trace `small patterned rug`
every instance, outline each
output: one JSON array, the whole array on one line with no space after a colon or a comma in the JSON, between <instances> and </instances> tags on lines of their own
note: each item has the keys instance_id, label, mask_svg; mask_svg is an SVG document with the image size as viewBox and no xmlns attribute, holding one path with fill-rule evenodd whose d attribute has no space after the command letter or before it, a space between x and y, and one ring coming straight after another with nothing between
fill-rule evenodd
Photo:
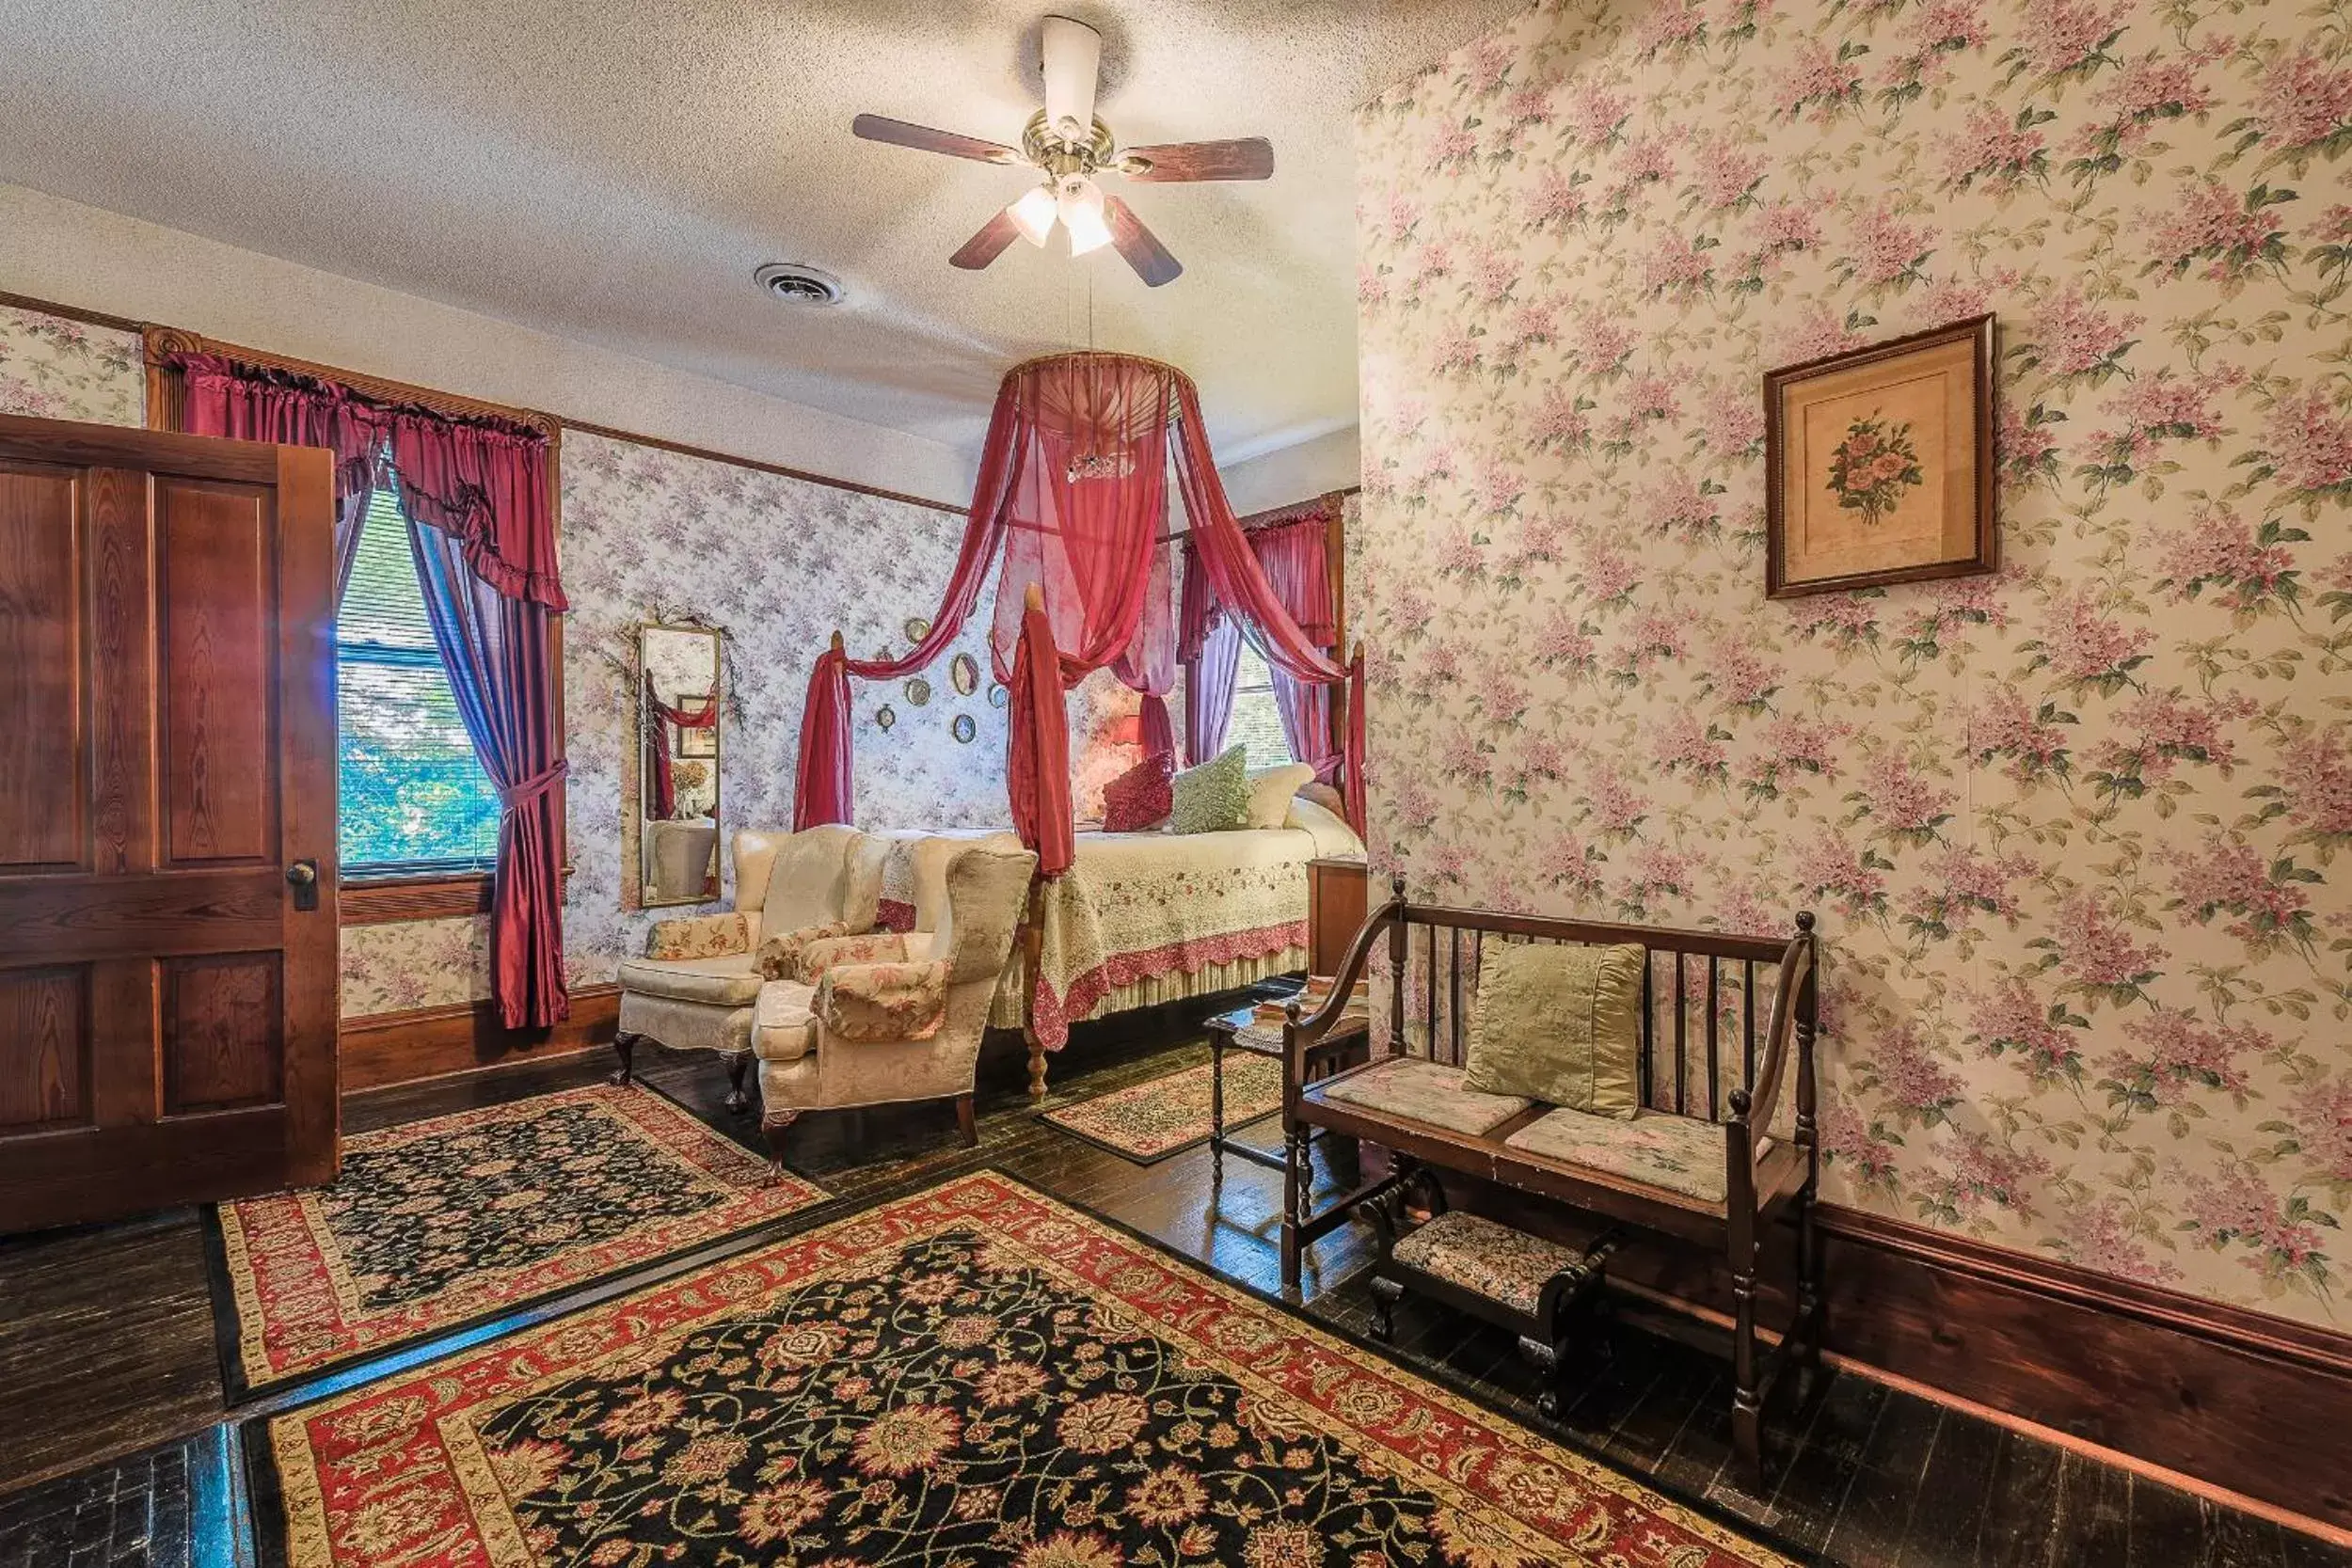
<instances>
[{"instance_id":1,"label":"small patterned rug","mask_svg":"<svg viewBox=\"0 0 2352 1568\"><path fill-rule=\"evenodd\" d=\"M1518 1568L1565 1564L1728 1568L1786 1560L1724 1526L1120 1229L993 1173L981 1171L693 1270L678 1278L272 1418L248 1429L265 1544L294 1568L396 1564L900 1564L910 1568L1112 1568L1118 1564Z\"/></svg>"},{"instance_id":2,"label":"small patterned rug","mask_svg":"<svg viewBox=\"0 0 2352 1568\"><path fill-rule=\"evenodd\" d=\"M1152 1164L1203 1143L1211 1134L1212 1065L1205 1063L1043 1114L1041 1119L1088 1142L1140 1164ZM1283 1080L1279 1061L1254 1053L1229 1051L1224 1063L1225 1127L1229 1138L1243 1123L1279 1109Z\"/></svg>"},{"instance_id":3,"label":"small patterned rug","mask_svg":"<svg viewBox=\"0 0 2352 1568\"><path fill-rule=\"evenodd\" d=\"M792 1175L772 1179L766 1163L649 1088L596 1085L365 1133L344 1140L341 1178L330 1186L215 1205L219 1272L215 1292L233 1398L430 1337L722 1238L824 1200L828 1194Z\"/></svg>"}]
</instances>

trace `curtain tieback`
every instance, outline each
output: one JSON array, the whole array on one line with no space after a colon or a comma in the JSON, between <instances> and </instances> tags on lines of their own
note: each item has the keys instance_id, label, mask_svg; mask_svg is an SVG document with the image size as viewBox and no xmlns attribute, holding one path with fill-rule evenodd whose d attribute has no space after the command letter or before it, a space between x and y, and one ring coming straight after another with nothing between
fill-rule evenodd
<instances>
[{"instance_id":1,"label":"curtain tieback","mask_svg":"<svg viewBox=\"0 0 2352 1568\"><path fill-rule=\"evenodd\" d=\"M514 786L500 790L500 799L502 810L515 811L544 796L564 778L568 770L568 760L559 760L550 767Z\"/></svg>"}]
</instances>

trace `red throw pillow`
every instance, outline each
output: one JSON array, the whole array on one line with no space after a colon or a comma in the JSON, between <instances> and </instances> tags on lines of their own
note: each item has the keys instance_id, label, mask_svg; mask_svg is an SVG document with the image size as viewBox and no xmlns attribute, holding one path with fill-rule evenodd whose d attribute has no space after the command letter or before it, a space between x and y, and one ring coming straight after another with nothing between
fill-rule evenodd
<instances>
[{"instance_id":1,"label":"red throw pillow","mask_svg":"<svg viewBox=\"0 0 2352 1568\"><path fill-rule=\"evenodd\" d=\"M1136 832L1149 829L1165 820L1171 814L1173 756L1160 752L1150 756L1104 785L1103 825L1104 832Z\"/></svg>"}]
</instances>

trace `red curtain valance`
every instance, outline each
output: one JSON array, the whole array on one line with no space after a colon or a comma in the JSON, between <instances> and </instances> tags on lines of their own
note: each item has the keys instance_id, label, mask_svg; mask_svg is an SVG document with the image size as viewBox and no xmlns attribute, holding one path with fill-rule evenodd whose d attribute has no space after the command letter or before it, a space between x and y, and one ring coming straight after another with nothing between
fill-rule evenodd
<instances>
[{"instance_id":1,"label":"red curtain valance","mask_svg":"<svg viewBox=\"0 0 2352 1568\"><path fill-rule=\"evenodd\" d=\"M254 365L212 354L180 353L168 359L185 377L184 428L191 434L330 448L337 455L339 490L354 528L376 482L378 458L389 454L408 516L459 540L470 571L505 597L529 599L555 611L567 610L557 563L553 509L548 503L548 437L536 428L483 415L466 418L372 399L342 385L288 370ZM347 575L349 557L338 557Z\"/></svg>"},{"instance_id":2,"label":"red curtain valance","mask_svg":"<svg viewBox=\"0 0 2352 1568\"><path fill-rule=\"evenodd\" d=\"M796 828L850 820L851 771L847 676L896 679L928 664L957 636L972 613L992 563L1003 560L991 632L992 664L1011 690L1009 779L1014 822L1050 877L1069 866L1067 720L1057 693L1105 665L1152 701L1172 686L1177 641L1165 549L1168 470L1173 464L1214 598L1253 630L1270 663L1299 680L1327 684L1352 679L1360 703L1361 675L1332 661L1287 613L1234 520L1221 487L1191 381L1170 366L1130 356L1087 353L1035 359L1013 369L1000 388L961 546L946 595L926 637L901 659L850 660L837 640L813 670L797 777ZM1350 817L1360 823L1360 786L1348 768Z\"/></svg>"}]
</instances>

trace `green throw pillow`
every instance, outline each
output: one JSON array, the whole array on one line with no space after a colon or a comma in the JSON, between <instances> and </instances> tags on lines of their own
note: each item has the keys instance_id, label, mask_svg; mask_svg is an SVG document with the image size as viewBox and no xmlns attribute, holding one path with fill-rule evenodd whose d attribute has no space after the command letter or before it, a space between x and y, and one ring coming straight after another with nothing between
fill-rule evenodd
<instances>
[{"instance_id":1,"label":"green throw pillow","mask_svg":"<svg viewBox=\"0 0 2352 1568\"><path fill-rule=\"evenodd\" d=\"M1250 792L1247 768L1247 748L1236 744L1208 763L1176 773L1171 781L1170 832L1182 834L1234 830L1243 826Z\"/></svg>"},{"instance_id":2,"label":"green throw pillow","mask_svg":"<svg viewBox=\"0 0 2352 1568\"><path fill-rule=\"evenodd\" d=\"M1638 1114L1639 1020L1646 952L1641 945L1581 946L1495 942L1486 945L1466 1064L1466 1086L1485 1092L1522 1096L1558 1106L1630 1120Z\"/></svg>"}]
</instances>

